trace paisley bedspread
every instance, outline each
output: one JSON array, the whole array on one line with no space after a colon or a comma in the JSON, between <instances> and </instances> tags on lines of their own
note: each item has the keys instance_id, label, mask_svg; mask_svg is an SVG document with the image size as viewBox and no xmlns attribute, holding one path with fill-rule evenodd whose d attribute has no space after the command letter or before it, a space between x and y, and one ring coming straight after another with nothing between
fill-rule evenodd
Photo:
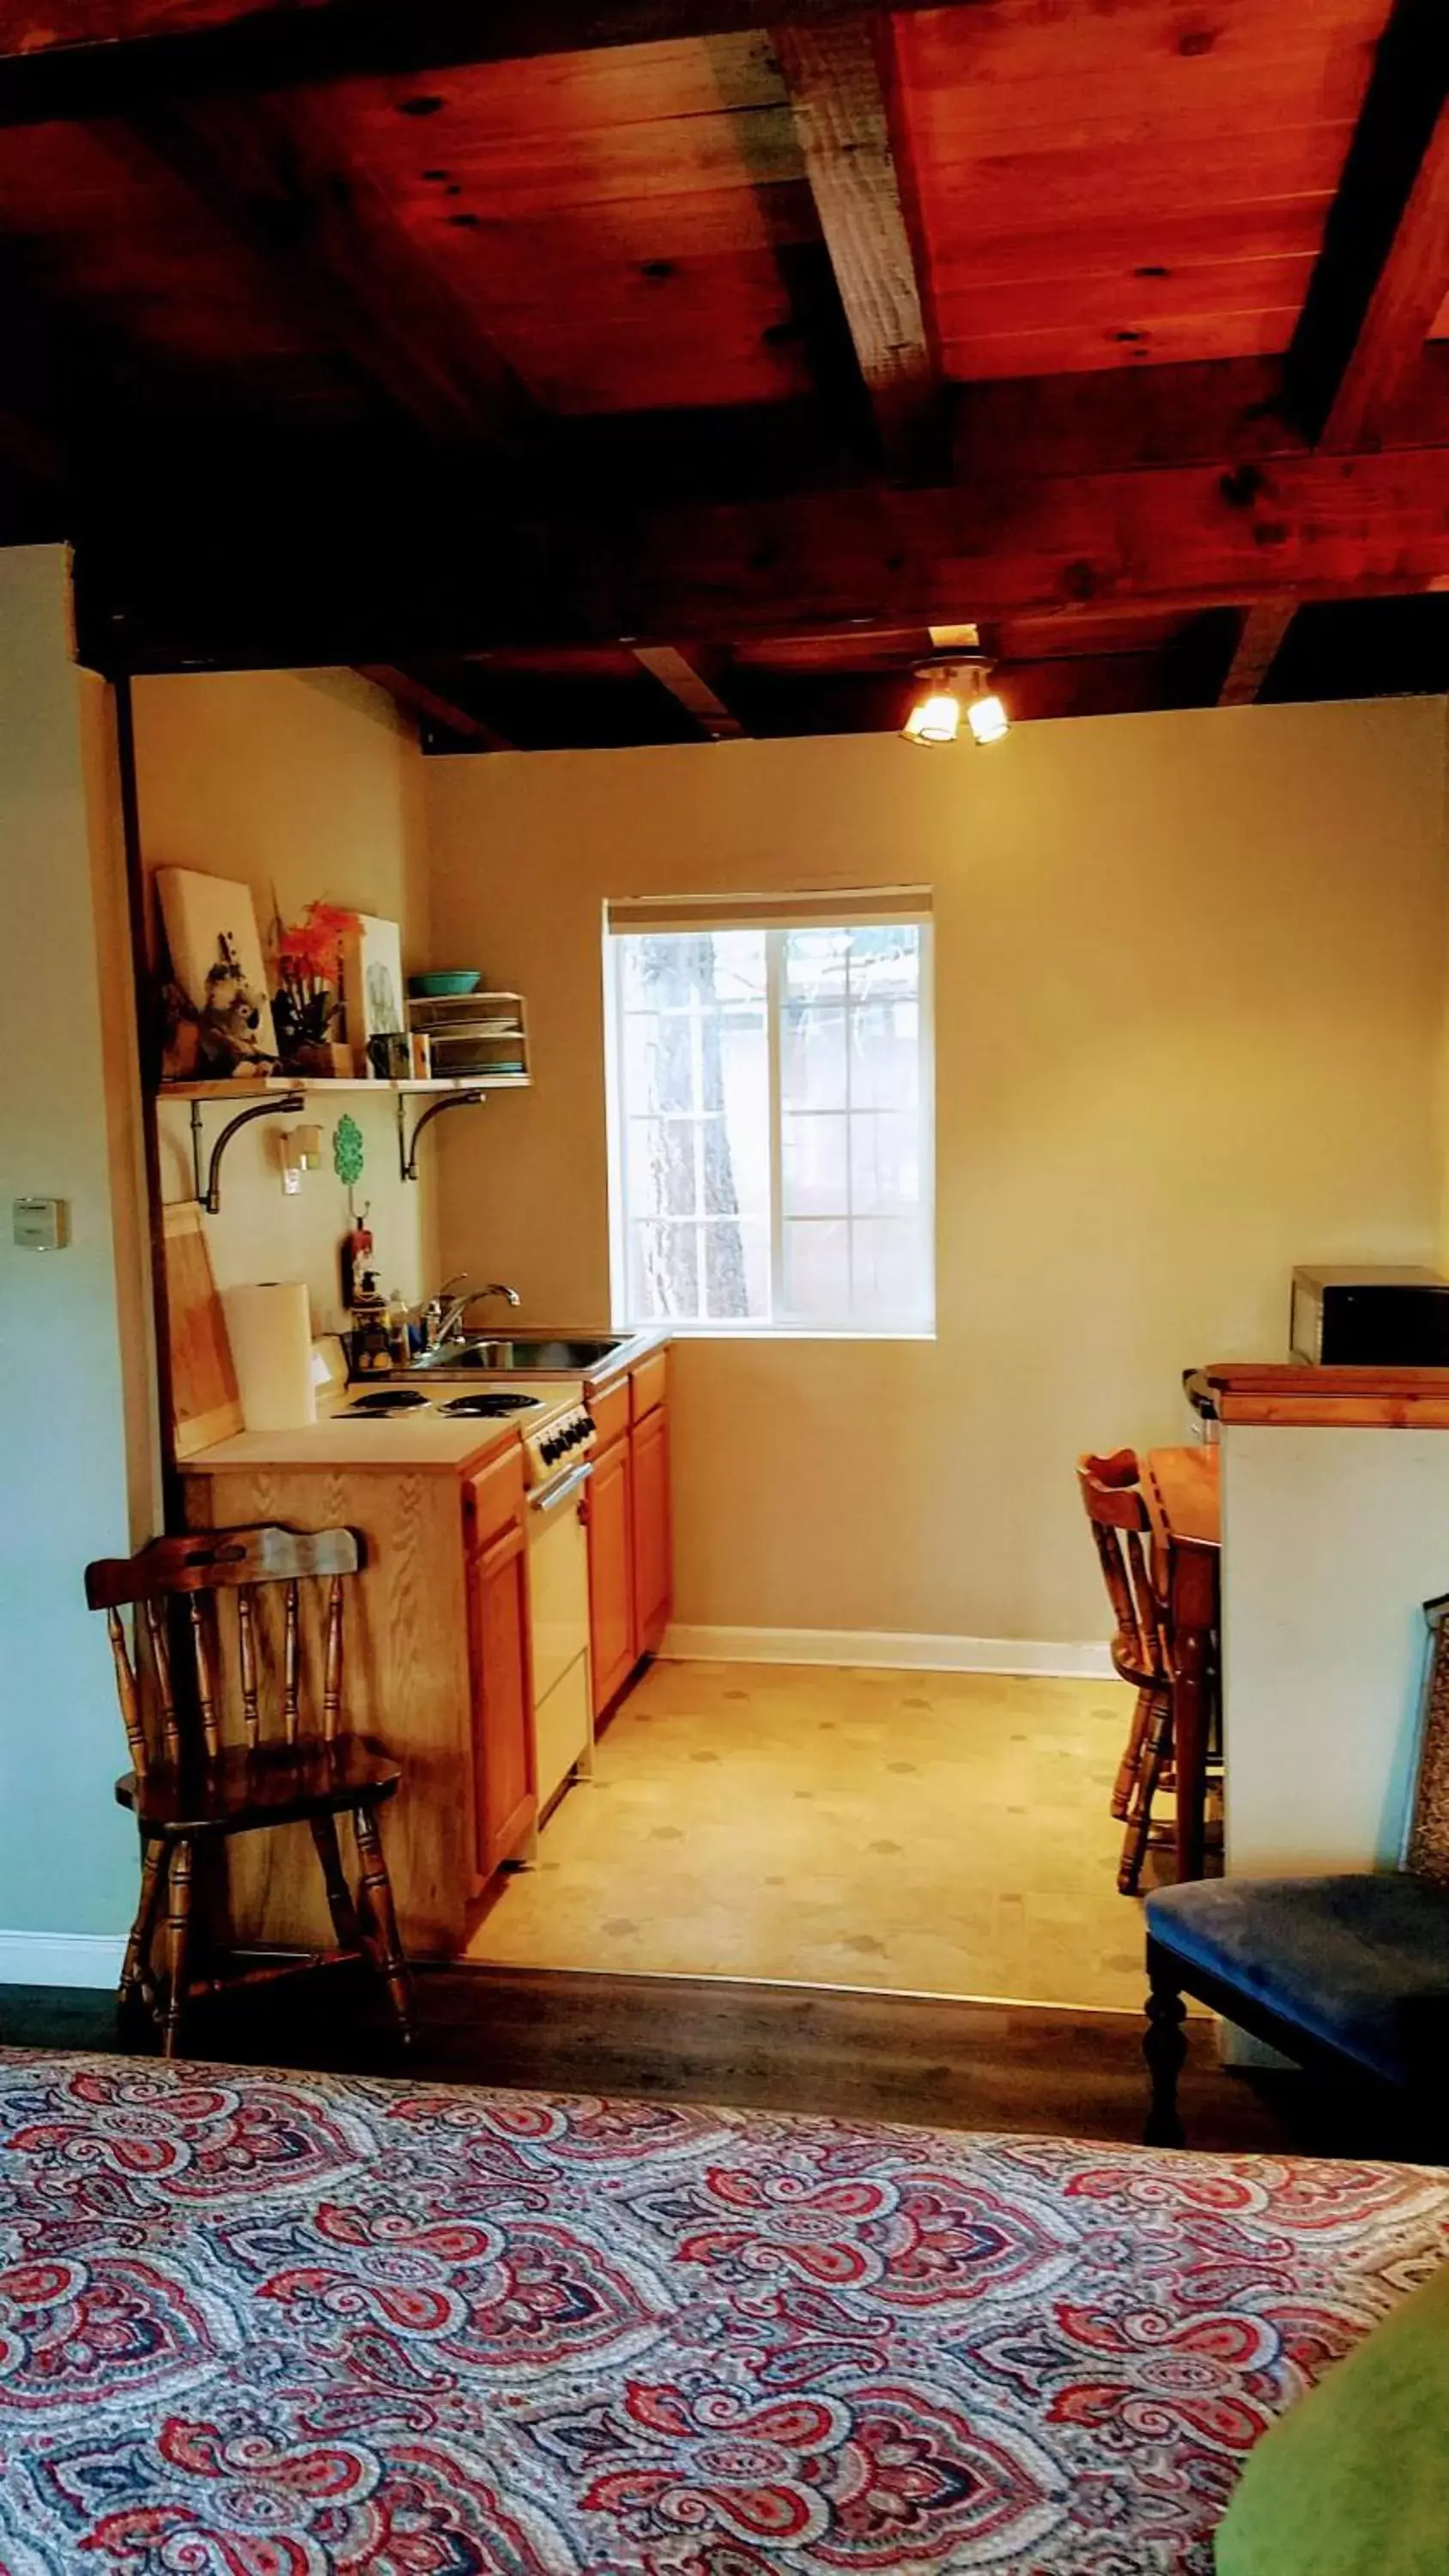
<instances>
[{"instance_id":1,"label":"paisley bedspread","mask_svg":"<svg viewBox=\"0 0 1449 2576\"><path fill-rule=\"evenodd\" d=\"M1207 2576L1211 2532L1245 2453L1272 2418L1449 2251L1449 2175L1405 2167L1155 2153L1032 2137L972 2136L684 2107L19 2052L0 2055L0 2569L4 2576L352 2576L863 2576L881 2570L1001 2576Z\"/></svg>"}]
</instances>

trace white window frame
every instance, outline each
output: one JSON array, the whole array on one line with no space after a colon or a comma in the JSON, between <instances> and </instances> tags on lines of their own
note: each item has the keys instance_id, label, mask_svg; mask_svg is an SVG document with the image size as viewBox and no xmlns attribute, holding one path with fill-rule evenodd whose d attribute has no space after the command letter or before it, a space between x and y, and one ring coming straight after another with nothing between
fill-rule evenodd
<instances>
[{"instance_id":1,"label":"white window frame","mask_svg":"<svg viewBox=\"0 0 1449 2576\"><path fill-rule=\"evenodd\" d=\"M789 902L723 900L694 907L687 902L604 906L603 964L611 1315L614 1328L648 1329L661 1319L634 1316L630 1310L629 1224L625 1182L626 1101L621 983L624 938L711 928L761 931L765 934L770 1192L769 1209L770 1316L762 1319L668 1317L668 1330L677 1335L706 1339L935 1340L936 1332L934 929L929 900L918 888L871 894L810 897L807 911ZM863 921L914 926L920 933L918 1008L918 1103L922 1223L928 1255L929 1312L914 1319L816 1321L785 1315L781 1047L785 939L789 929L805 926L849 928ZM850 1153L846 1153L847 1245L852 1245ZM840 1215L791 1222L840 1223ZM846 1114L849 1109L850 1052L847 1045Z\"/></svg>"}]
</instances>

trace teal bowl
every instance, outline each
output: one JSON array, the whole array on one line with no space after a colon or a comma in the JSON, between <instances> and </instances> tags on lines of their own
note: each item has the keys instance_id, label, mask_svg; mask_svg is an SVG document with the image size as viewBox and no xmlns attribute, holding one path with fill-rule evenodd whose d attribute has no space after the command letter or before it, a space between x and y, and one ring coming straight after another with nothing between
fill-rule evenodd
<instances>
[{"instance_id":1,"label":"teal bowl","mask_svg":"<svg viewBox=\"0 0 1449 2576\"><path fill-rule=\"evenodd\" d=\"M414 974L408 978L408 990L411 997L428 999L464 996L475 992L482 983L482 969L456 969Z\"/></svg>"}]
</instances>

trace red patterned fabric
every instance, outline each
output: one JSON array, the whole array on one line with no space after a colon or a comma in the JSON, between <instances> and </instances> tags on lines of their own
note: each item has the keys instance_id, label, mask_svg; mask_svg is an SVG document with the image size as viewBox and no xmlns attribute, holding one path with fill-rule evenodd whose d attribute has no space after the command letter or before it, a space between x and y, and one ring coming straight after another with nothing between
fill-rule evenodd
<instances>
[{"instance_id":1,"label":"red patterned fabric","mask_svg":"<svg viewBox=\"0 0 1449 2576\"><path fill-rule=\"evenodd\" d=\"M1208 2576L1211 2532L1246 2451L1278 2412L1449 2252L1449 2175L1411 2168L1149 2153L1040 2138L981 2137L687 2108L12 2052L0 2057L0 2569L4 2576L352 2576L841 2576L883 2570L927 2576Z\"/></svg>"}]
</instances>

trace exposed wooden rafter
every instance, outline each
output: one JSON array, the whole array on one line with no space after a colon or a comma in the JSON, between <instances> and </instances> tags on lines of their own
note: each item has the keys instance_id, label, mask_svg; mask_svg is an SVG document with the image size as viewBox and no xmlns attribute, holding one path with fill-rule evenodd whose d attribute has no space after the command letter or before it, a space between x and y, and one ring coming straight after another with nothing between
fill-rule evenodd
<instances>
[{"instance_id":1,"label":"exposed wooden rafter","mask_svg":"<svg viewBox=\"0 0 1449 2576\"><path fill-rule=\"evenodd\" d=\"M417 717L481 751L507 751L517 747L494 726L423 677L410 670L393 665L371 664L356 666L360 676L381 689L399 705Z\"/></svg>"},{"instance_id":2,"label":"exposed wooden rafter","mask_svg":"<svg viewBox=\"0 0 1449 2576\"><path fill-rule=\"evenodd\" d=\"M332 152L318 102L301 98L204 99L155 105L135 122L150 147L231 230L273 263L288 299L392 405L435 441L485 446L518 457L536 449L543 419L523 385L478 331L433 264L420 260L369 172Z\"/></svg>"},{"instance_id":3,"label":"exposed wooden rafter","mask_svg":"<svg viewBox=\"0 0 1449 2576\"><path fill-rule=\"evenodd\" d=\"M673 646L637 646L633 648L638 662L686 709L711 741L742 738L746 729L689 656Z\"/></svg>"},{"instance_id":4,"label":"exposed wooden rafter","mask_svg":"<svg viewBox=\"0 0 1449 2576\"><path fill-rule=\"evenodd\" d=\"M1218 694L1218 704L1225 706L1255 703L1296 613L1297 601L1291 595L1259 601L1245 613L1232 658Z\"/></svg>"},{"instance_id":5,"label":"exposed wooden rafter","mask_svg":"<svg viewBox=\"0 0 1449 2576\"><path fill-rule=\"evenodd\" d=\"M131 115L165 90L179 94L319 83L355 72L414 78L474 62L536 58L679 39L703 39L785 26L811 28L940 6L940 0L486 0L283 0L62 0L0 0L0 123Z\"/></svg>"},{"instance_id":6,"label":"exposed wooden rafter","mask_svg":"<svg viewBox=\"0 0 1449 2576\"><path fill-rule=\"evenodd\" d=\"M111 652L139 669L221 659L282 663L356 660L359 630L376 639L367 659L396 661L530 643L612 642L622 635L685 635L702 644L818 629L930 627L972 609L986 622L1020 614L1069 619L1091 608L1237 609L1291 591L1305 600L1411 593L1449 582L1444 450L1420 447L1341 459L1317 454L1122 474L1057 476L932 489L843 489L769 501L531 518L522 511L485 528L450 519L445 479L428 498L435 518L412 517L407 549L379 511L366 525L312 524L304 557L240 519L205 543L194 524L134 529L121 596L95 602Z\"/></svg>"},{"instance_id":7,"label":"exposed wooden rafter","mask_svg":"<svg viewBox=\"0 0 1449 2576\"><path fill-rule=\"evenodd\" d=\"M894 154L882 59L889 31L861 17L835 24L776 28L773 41L789 96L807 174L864 382L871 398L887 463L907 473L938 462L943 422L939 373L929 336Z\"/></svg>"},{"instance_id":8,"label":"exposed wooden rafter","mask_svg":"<svg viewBox=\"0 0 1449 2576\"><path fill-rule=\"evenodd\" d=\"M1381 440L1398 399L1423 356L1425 340L1449 289L1449 9L1443 0L1395 0L1285 367L1290 399L1308 434L1333 453L1360 449Z\"/></svg>"}]
</instances>

